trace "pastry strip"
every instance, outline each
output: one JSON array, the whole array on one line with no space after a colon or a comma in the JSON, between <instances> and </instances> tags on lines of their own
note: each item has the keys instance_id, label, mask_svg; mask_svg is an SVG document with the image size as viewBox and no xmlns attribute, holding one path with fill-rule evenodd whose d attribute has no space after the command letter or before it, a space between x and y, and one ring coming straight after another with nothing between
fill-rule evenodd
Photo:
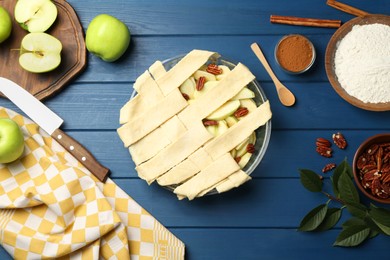
<instances>
[{"instance_id":1,"label":"pastry strip","mask_svg":"<svg viewBox=\"0 0 390 260\"><path fill-rule=\"evenodd\" d=\"M117 131L120 137L124 143L125 147L127 147L136 142L145 136L158 127L170 118L177 114L180 111L188 105L187 101L183 97L178 89L172 92L166 97L158 103L151 106L149 108L146 112L120 127Z\"/></svg>"},{"instance_id":2,"label":"pastry strip","mask_svg":"<svg viewBox=\"0 0 390 260\"><path fill-rule=\"evenodd\" d=\"M216 188L219 194L220 193L225 192L233 188L239 187L239 186L248 181L252 178L242 170L239 170L231 175L226 179L216 186Z\"/></svg>"},{"instance_id":3,"label":"pastry strip","mask_svg":"<svg viewBox=\"0 0 390 260\"><path fill-rule=\"evenodd\" d=\"M146 161L154 156L161 150L167 146L171 143L169 139L163 137L163 131L161 127L159 127L129 147L129 151L136 166Z\"/></svg>"},{"instance_id":4,"label":"pastry strip","mask_svg":"<svg viewBox=\"0 0 390 260\"><path fill-rule=\"evenodd\" d=\"M211 156L205 151L203 147L202 147L188 157L188 159L192 161L195 165L197 165L200 170L205 168L213 162L213 160Z\"/></svg>"},{"instance_id":5,"label":"pastry strip","mask_svg":"<svg viewBox=\"0 0 390 260\"><path fill-rule=\"evenodd\" d=\"M178 115L180 119L184 124L189 129L193 123L199 121L203 119L209 115L233 97L250 82L256 78L245 66L240 63L223 79L214 87L212 89L195 101Z\"/></svg>"},{"instance_id":6,"label":"pastry strip","mask_svg":"<svg viewBox=\"0 0 390 260\"><path fill-rule=\"evenodd\" d=\"M162 77L166 72L165 68L162 63L161 61L156 61L156 62L152 64L149 68L149 71L153 78L156 79Z\"/></svg>"},{"instance_id":7,"label":"pastry strip","mask_svg":"<svg viewBox=\"0 0 390 260\"><path fill-rule=\"evenodd\" d=\"M229 176L218 183L204 190L196 196L198 197L202 197L209 192L214 189L217 189L217 192L220 193L227 191L231 189L239 186L247 181L251 179L251 177L241 170L235 172Z\"/></svg>"},{"instance_id":8,"label":"pastry strip","mask_svg":"<svg viewBox=\"0 0 390 260\"><path fill-rule=\"evenodd\" d=\"M148 161L136 167L137 172L141 178L149 182L153 182L157 178L169 170L173 167L181 162L205 143L213 137L205 128L202 123L199 122L196 126L190 129L184 134L175 142L169 145Z\"/></svg>"},{"instance_id":9,"label":"pastry strip","mask_svg":"<svg viewBox=\"0 0 390 260\"><path fill-rule=\"evenodd\" d=\"M219 136L207 143L204 147L205 150L214 160L226 153L230 151L234 148L249 136L251 135L251 133L259 127L263 125L270 119L272 114L270 108L269 102L267 101L262 104L255 110L230 128L225 132Z\"/></svg>"},{"instance_id":10,"label":"pastry strip","mask_svg":"<svg viewBox=\"0 0 390 260\"><path fill-rule=\"evenodd\" d=\"M181 183L188 179L192 177L205 168L213 162L212 158L205 152L203 148L200 148L186 159L163 175L157 179L158 183L163 186L177 184Z\"/></svg>"},{"instance_id":11,"label":"pastry strip","mask_svg":"<svg viewBox=\"0 0 390 260\"><path fill-rule=\"evenodd\" d=\"M174 191L175 194L184 195L190 200L194 199L200 192L210 187L224 179L241 168L239 166L233 158L230 153L227 153L214 162L195 176L176 188Z\"/></svg>"},{"instance_id":12,"label":"pastry strip","mask_svg":"<svg viewBox=\"0 0 390 260\"><path fill-rule=\"evenodd\" d=\"M169 71L158 78L156 78L157 83L160 87L160 88L164 95L168 94L172 91L177 88L198 69L209 60L212 55L216 55L216 53L207 51L199 50L193 50L184 57L173 67Z\"/></svg>"},{"instance_id":13,"label":"pastry strip","mask_svg":"<svg viewBox=\"0 0 390 260\"><path fill-rule=\"evenodd\" d=\"M201 170L190 160L187 159L175 166L166 173L161 176L157 179L158 184L162 186L172 185L181 183L198 173Z\"/></svg>"},{"instance_id":14,"label":"pastry strip","mask_svg":"<svg viewBox=\"0 0 390 260\"><path fill-rule=\"evenodd\" d=\"M177 116L174 116L158 128L154 130L150 133L129 147L129 150L135 164L138 165L148 160L154 156L164 148L173 142L177 140L180 136L184 134L187 130L178 118Z\"/></svg>"},{"instance_id":15,"label":"pastry strip","mask_svg":"<svg viewBox=\"0 0 390 260\"><path fill-rule=\"evenodd\" d=\"M138 93L134 98L130 100L121 108L120 113L120 124L128 123L132 119L139 116L143 111L147 111L151 105L160 102L164 97L164 96L156 83L151 76L148 71L145 71L136 81L133 86L133 87Z\"/></svg>"}]
</instances>

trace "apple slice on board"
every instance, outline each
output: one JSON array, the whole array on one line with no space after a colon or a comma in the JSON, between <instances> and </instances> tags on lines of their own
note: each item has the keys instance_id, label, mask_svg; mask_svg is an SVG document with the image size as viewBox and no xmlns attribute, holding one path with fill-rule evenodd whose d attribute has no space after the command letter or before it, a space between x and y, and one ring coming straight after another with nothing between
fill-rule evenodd
<instances>
[{"instance_id":1,"label":"apple slice on board","mask_svg":"<svg viewBox=\"0 0 390 260\"><path fill-rule=\"evenodd\" d=\"M18 0L15 6L15 10L14 12L15 16L15 20L20 24L22 28L30 32L45 32L53 24L57 17L57 8L54 3L50 0Z\"/></svg>"},{"instance_id":2,"label":"apple slice on board","mask_svg":"<svg viewBox=\"0 0 390 260\"><path fill-rule=\"evenodd\" d=\"M62 45L60 41L56 38L48 34L44 33L29 33L22 39L21 46L21 54L19 58L19 62L22 67L26 70L30 72L37 73L41 73L50 71L58 67L61 61L61 55Z\"/></svg>"}]
</instances>

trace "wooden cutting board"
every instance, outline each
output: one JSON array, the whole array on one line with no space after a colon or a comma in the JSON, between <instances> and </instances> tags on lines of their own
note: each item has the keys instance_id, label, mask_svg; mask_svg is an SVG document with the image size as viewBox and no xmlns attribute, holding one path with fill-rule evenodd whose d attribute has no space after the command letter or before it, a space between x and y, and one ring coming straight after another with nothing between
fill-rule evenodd
<instances>
[{"instance_id":1,"label":"wooden cutting board","mask_svg":"<svg viewBox=\"0 0 390 260\"><path fill-rule=\"evenodd\" d=\"M13 21L13 26L10 38L0 44L0 76L14 81L27 90L37 98L41 100L50 96L62 89L66 84L81 72L82 72L86 65L86 59L87 55L86 50L83 29L75 11L65 0L53 0L58 10L58 15L56 21L46 32L52 35L60 40L63 46L61 54L61 64L54 71L38 74L25 71L18 63L20 44L22 39L28 32L21 28L14 18L14 8L17 0L0 0L0 5L7 9Z\"/></svg>"}]
</instances>

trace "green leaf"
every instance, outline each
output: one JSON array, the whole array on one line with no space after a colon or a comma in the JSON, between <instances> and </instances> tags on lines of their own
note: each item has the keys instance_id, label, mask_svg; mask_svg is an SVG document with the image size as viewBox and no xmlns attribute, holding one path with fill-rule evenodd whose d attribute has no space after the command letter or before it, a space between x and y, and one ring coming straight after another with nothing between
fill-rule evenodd
<instances>
[{"instance_id":1,"label":"green leaf","mask_svg":"<svg viewBox=\"0 0 390 260\"><path fill-rule=\"evenodd\" d=\"M349 247L356 246L360 244L368 237L370 233L370 229L368 226L364 225L358 225L354 226L350 226L342 230L338 237L333 245L336 246Z\"/></svg>"},{"instance_id":2,"label":"green leaf","mask_svg":"<svg viewBox=\"0 0 390 260\"><path fill-rule=\"evenodd\" d=\"M353 178L353 172L352 168L349 163L348 163L346 158L342 161L341 166L343 169L343 171L347 173L350 177L351 178Z\"/></svg>"},{"instance_id":3,"label":"green leaf","mask_svg":"<svg viewBox=\"0 0 390 260\"><path fill-rule=\"evenodd\" d=\"M328 206L327 204L321 204L315 208L310 211L303 219L300 224L298 231L312 231L314 230L321 224L325 217L327 212Z\"/></svg>"},{"instance_id":4,"label":"green leaf","mask_svg":"<svg viewBox=\"0 0 390 260\"><path fill-rule=\"evenodd\" d=\"M301 169L299 170L300 174L300 179L303 186L308 190L312 192L321 192L323 183L322 182L319 177L316 173L310 170L306 169Z\"/></svg>"},{"instance_id":5,"label":"green leaf","mask_svg":"<svg viewBox=\"0 0 390 260\"><path fill-rule=\"evenodd\" d=\"M354 203L359 203L360 201L358 192L352 180L348 174L344 173L339 178L338 184L338 188L340 195L340 199L347 203L347 204L351 202Z\"/></svg>"},{"instance_id":6,"label":"green leaf","mask_svg":"<svg viewBox=\"0 0 390 260\"><path fill-rule=\"evenodd\" d=\"M335 169L332 177L331 178L333 189L333 191L337 198L338 196L339 198L339 180L343 173L347 173L352 179L353 176L352 169L348 162L347 161L346 157Z\"/></svg>"},{"instance_id":7,"label":"green leaf","mask_svg":"<svg viewBox=\"0 0 390 260\"><path fill-rule=\"evenodd\" d=\"M371 219L366 218L365 220L358 218L352 218L346 221L342 224L342 228L345 229L352 226L367 225L370 229L369 239L370 238L372 238L376 236L380 233L377 229L379 228L374 224L367 223L367 221L373 222L371 220ZM371 226L374 225L374 227Z\"/></svg>"},{"instance_id":8,"label":"green leaf","mask_svg":"<svg viewBox=\"0 0 390 260\"><path fill-rule=\"evenodd\" d=\"M371 205L369 214L371 218L375 223L386 235L390 235L390 211L386 209L377 207L372 204Z\"/></svg>"},{"instance_id":9,"label":"green leaf","mask_svg":"<svg viewBox=\"0 0 390 260\"><path fill-rule=\"evenodd\" d=\"M361 225L365 225L365 223L362 219L356 218L352 218L346 221L342 224L343 229L347 228L348 227Z\"/></svg>"},{"instance_id":10,"label":"green leaf","mask_svg":"<svg viewBox=\"0 0 390 260\"><path fill-rule=\"evenodd\" d=\"M372 232L381 233L385 234L384 233L373 220L369 214L367 214L366 218L364 220L368 227L370 227L371 231Z\"/></svg>"},{"instance_id":11,"label":"green leaf","mask_svg":"<svg viewBox=\"0 0 390 260\"><path fill-rule=\"evenodd\" d=\"M316 228L316 231L325 231L330 229L336 225L339 220L341 216L342 210L339 208L328 208L324 219L320 225Z\"/></svg>"},{"instance_id":12,"label":"green leaf","mask_svg":"<svg viewBox=\"0 0 390 260\"><path fill-rule=\"evenodd\" d=\"M347 209L350 213L353 216L362 219L363 221L368 214L368 210L366 206L360 203L348 202L346 205Z\"/></svg>"},{"instance_id":13,"label":"green leaf","mask_svg":"<svg viewBox=\"0 0 390 260\"><path fill-rule=\"evenodd\" d=\"M370 233L368 238L370 239L375 237L379 235L381 233L379 231L373 230L371 228Z\"/></svg>"}]
</instances>

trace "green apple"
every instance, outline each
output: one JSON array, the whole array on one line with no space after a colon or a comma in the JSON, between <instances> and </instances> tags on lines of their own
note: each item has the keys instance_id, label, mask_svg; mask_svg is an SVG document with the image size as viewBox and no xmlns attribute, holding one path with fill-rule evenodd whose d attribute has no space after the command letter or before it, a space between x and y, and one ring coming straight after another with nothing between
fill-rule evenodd
<instances>
[{"instance_id":1,"label":"green apple","mask_svg":"<svg viewBox=\"0 0 390 260\"><path fill-rule=\"evenodd\" d=\"M104 61L111 62L115 61L121 57L127 49L130 43L130 32L127 26L121 21L114 17L107 14L100 14L93 19L89 25L87 29L86 36L86 46L89 52L94 54L104 60Z\"/></svg>"},{"instance_id":2,"label":"green apple","mask_svg":"<svg viewBox=\"0 0 390 260\"><path fill-rule=\"evenodd\" d=\"M19 158L22 154L24 150L24 138L21 130L16 122L10 119L6 118L0 118L0 163L9 163L14 161Z\"/></svg>"},{"instance_id":3,"label":"green apple","mask_svg":"<svg viewBox=\"0 0 390 260\"><path fill-rule=\"evenodd\" d=\"M4 42L10 35L12 30L12 22L9 13L4 8L0 6L0 43Z\"/></svg>"},{"instance_id":4,"label":"green apple","mask_svg":"<svg viewBox=\"0 0 390 260\"><path fill-rule=\"evenodd\" d=\"M57 8L54 3L50 0L18 0L16 3L14 13L16 21L20 24L22 28L30 32L45 32L55 21L58 13Z\"/></svg>"},{"instance_id":5,"label":"green apple","mask_svg":"<svg viewBox=\"0 0 390 260\"><path fill-rule=\"evenodd\" d=\"M26 70L30 72L37 73L41 73L50 71L58 67L61 61L61 55L62 45L60 41L56 38L48 34L44 33L29 33L22 39L21 46L21 54L19 58L19 62L22 67Z\"/></svg>"}]
</instances>

